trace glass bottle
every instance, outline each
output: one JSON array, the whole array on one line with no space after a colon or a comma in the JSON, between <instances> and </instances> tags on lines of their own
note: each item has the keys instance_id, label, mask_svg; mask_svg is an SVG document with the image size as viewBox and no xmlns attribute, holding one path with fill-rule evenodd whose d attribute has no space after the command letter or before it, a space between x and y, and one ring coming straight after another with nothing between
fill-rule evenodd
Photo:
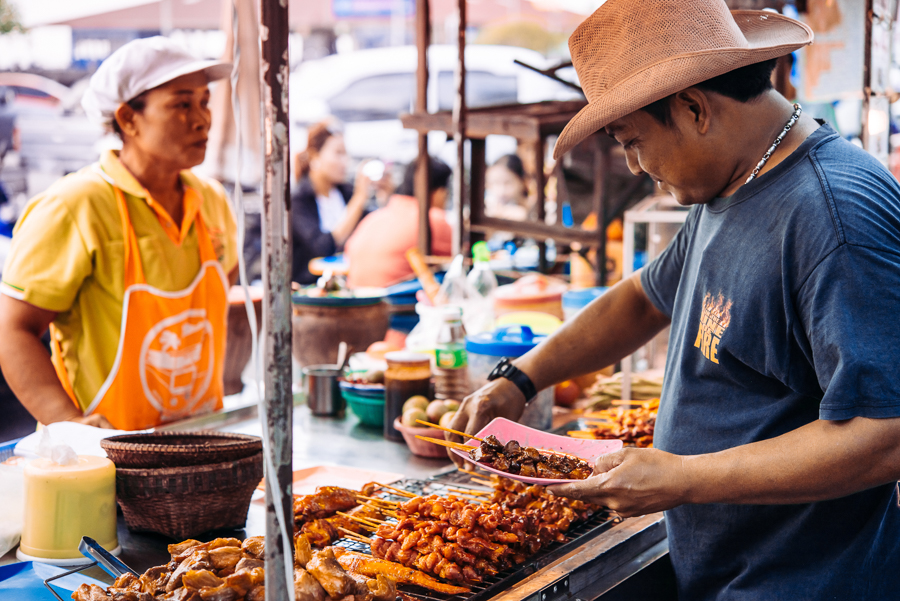
<instances>
[{"instance_id":1,"label":"glass bottle","mask_svg":"<svg viewBox=\"0 0 900 601\"><path fill-rule=\"evenodd\" d=\"M388 440L403 441L403 436L394 426L395 419L402 416L403 405L410 398L414 396L423 396L431 400L432 395L431 372L431 363L429 355L405 351L389 352L385 356L388 365L385 376L384 435Z\"/></svg>"}]
</instances>

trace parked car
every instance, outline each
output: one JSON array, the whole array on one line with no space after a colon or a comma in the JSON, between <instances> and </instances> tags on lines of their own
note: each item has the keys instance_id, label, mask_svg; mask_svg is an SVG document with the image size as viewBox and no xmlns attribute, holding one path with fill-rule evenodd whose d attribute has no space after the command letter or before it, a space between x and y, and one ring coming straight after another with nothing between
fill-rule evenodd
<instances>
[{"instance_id":1,"label":"parked car","mask_svg":"<svg viewBox=\"0 0 900 601\"><path fill-rule=\"evenodd\" d=\"M15 149L18 142L18 133L15 127L15 114L11 106L14 99L14 94L12 90L0 86L0 169L2 169L2 161L8 151Z\"/></svg>"},{"instance_id":2,"label":"parked car","mask_svg":"<svg viewBox=\"0 0 900 601\"><path fill-rule=\"evenodd\" d=\"M103 128L92 123L88 120L80 104L83 86L76 90L43 76L27 73L0 73L0 89L5 89L11 98L10 107L16 117L21 143L19 151L22 166L31 171L36 170L52 175L59 176L75 171L97 159L104 136ZM29 190L33 194L39 190Z\"/></svg>"},{"instance_id":3,"label":"parked car","mask_svg":"<svg viewBox=\"0 0 900 601\"><path fill-rule=\"evenodd\" d=\"M355 158L377 157L385 160L404 163L414 159L418 151L416 131L402 128L398 115L413 111L416 94L417 50L414 45L353 51L304 62L291 74L290 88L291 150L296 152L305 148L307 126L332 116L342 122L348 154ZM583 98L578 92L531 70L514 63L515 58L541 69L550 62L540 53L519 47L471 45L466 47L467 87L467 105L472 108L506 104ZM429 83L427 92L429 112L452 109L455 97L454 69L457 57L457 47L449 45L434 45L429 48ZM433 132L429 137L429 150L450 163L455 162L454 149L442 132ZM515 149L515 141L505 136L488 137L487 157L489 161Z\"/></svg>"}]
</instances>

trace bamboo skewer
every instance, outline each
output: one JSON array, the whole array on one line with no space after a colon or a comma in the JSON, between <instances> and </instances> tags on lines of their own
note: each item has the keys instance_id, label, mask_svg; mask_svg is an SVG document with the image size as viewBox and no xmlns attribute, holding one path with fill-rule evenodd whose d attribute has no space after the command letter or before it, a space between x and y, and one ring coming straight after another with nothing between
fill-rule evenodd
<instances>
[{"instance_id":1,"label":"bamboo skewer","mask_svg":"<svg viewBox=\"0 0 900 601\"><path fill-rule=\"evenodd\" d=\"M482 438L459 431L438 425L422 420L415 420L420 424L446 432L458 435L466 438L473 439L479 442L485 442Z\"/></svg>"},{"instance_id":2,"label":"bamboo skewer","mask_svg":"<svg viewBox=\"0 0 900 601\"><path fill-rule=\"evenodd\" d=\"M343 534L345 538L359 542L370 544L373 542L372 539L361 535L348 529L341 527L338 528Z\"/></svg>"},{"instance_id":3,"label":"bamboo skewer","mask_svg":"<svg viewBox=\"0 0 900 601\"><path fill-rule=\"evenodd\" d=\"M400 518L399 514L394 511L381 507L380 507L366 503L362 505L377 511L381 514L385 515L399 519Z\"/></svg>"},{"instance_id":4,"label":"bamboo skewer","mask_svg":"<svg viewBox=\"0 0 900 601\"><path fill-rule=\"evenodd\" d=\"M337 512L337 515L344 517L362 525L371 528L377 528L381 525L386 522L372 518L366 518L355 516L342 512Z\"/></svg>"},{"instance_id":5,"label":"bamboo skewer","mask_svg":"<svg viewBox=\"0 0 900 601\"><path fill-rule=\"evenodd\" d=\"M356 495L356 499L363 499L369 502L377 502L391 507L395 507L400 504L394 501L389 501L384 499L372 497L361 495Z\"/></svg>"},{"instance_id":6,"label":"bamboo skewer","mask_svg":"<svg viewBox=\"0 0 900 601\"><path fill-rule=\"evenodd\" d=\"M628 406L633 405L650 406L656 399L651 399L649 400L615 400L611 401L611 405L623 405Z\"/></svg>"},{"instance_id":7,"label":"bamboo skewer","mask_svg":"<svg viewBox=\"0 0 900 601\"><path fill-rule=\"evenodd\" d=\"M475 447L434 438L416 435L416 438L442 446L453 449L459 450L467 453L475 449Z\"/></svg>"},{"instance_id":8,"label":"bamboo skewer","mask_svg":"<svg viewBox=\"0 0 900 601\"><path fill-rule=\"evenodd\" d=\"M375 482L376 486L390 490L401 496L409 498L415 498L417 495L404 490L393 487L388 485Z\"/></svg>"},{"instance_id":9,"label":"bamboo skewer","mask_svg":"<svg viewBox=\"0 0 900 601\"><path fill-rule=\"evenodd\" d=\"M481 477L487 475L461 467L458 468L458 471L468 474L472 476L476 476Z\"/></svg>"},{"instance_id":10,"label":"bamboo skewer","mask_svg":"<svg viewBox=\"0 0 900 601\"><path fill-rule=\"evenodd\" d=\"M487 486L493 486L491 482L484 480L480 479L472 478L470 480L475 483L480 485Z\"/></svg>"},{"instance_id":11,"label":"bamboo skewer","mask_svg":"<svg viewBox=\"0 0 900 601\"><path fill-rule=\"evenodd\" d=\"M447 486L447 490L472 496L489 496L493 493L482 491L478 491L471 489L465 489Z\"/></svg>"}]
</instances>

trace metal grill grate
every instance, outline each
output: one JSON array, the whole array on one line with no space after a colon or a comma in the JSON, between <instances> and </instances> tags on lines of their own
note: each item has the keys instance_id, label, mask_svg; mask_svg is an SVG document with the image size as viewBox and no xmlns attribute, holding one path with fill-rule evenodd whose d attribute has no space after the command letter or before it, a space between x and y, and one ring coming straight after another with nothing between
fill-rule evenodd
<instances>
[{"instance_id":1,"label":"metal grill grate","mask_svg":"<svg viewBox=\"0 0 900 601\"><path fill-rule=\"evenodd\" d=\"M462 595L445 595L420 587L404 585L400 587L402 591L421 599L431 601L484 601L503 591L600 534L620 520L612 517L608 512L602 511L569 530L566 542L549 545L520 565L508 569L494 576L486 576L483 583L464 585L471 589L471 593ZM392 484L393 487L421 496L436 494L442 496L461 495L447 488L465 488L480 489L467 484L469 475L456 471L427 480L406 479ZM369 546L363 543L346 539L342 539L335 544L359 552L370 554ZM382 492L385 499L403 502L407 499L385 488ZM467 478L460 478L459 473Z\"/></svg>"}]
</instances>

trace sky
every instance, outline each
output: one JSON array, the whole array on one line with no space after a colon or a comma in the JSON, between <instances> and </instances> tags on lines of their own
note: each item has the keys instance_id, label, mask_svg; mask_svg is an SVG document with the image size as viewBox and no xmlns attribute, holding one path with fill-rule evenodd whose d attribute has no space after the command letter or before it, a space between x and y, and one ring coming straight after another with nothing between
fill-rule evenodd
<instances>
[{"instance_id":1,"label":"sky","mask_svg":"<svg viewBox=\"0 0 900 601\"><path fill-rule=\"evenodd\" d=\"M54 21L66 20L109 10L126 8L148 3L155 0L12 0L12 4L16 6L23 24L27 27L43 24L48 20L48 15L52 15ZM533 0L535 4L543 8L550 8L554 7L583 14L590 14L606 0ZM324 1L322 0L308 0L312 1Z\"/></svg>"}]
</instances>

